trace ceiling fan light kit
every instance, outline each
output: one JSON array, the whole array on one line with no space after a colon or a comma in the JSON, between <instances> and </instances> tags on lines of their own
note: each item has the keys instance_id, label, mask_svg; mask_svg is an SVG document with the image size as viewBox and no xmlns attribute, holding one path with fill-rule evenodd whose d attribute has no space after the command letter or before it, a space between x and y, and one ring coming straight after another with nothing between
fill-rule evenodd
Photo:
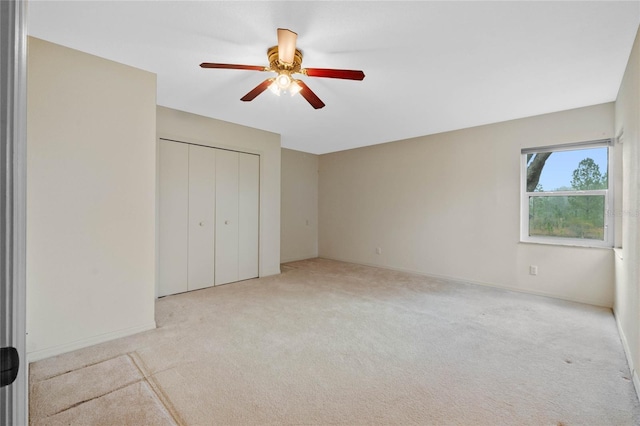
<instances>
[{"instance_id":1,"label":"ceiling fan light kit","mask_svg":"<svg viewBox=\"0 0 640 426\"><path fill-rule=\"evenodd\" d=\"M293 78L292 74L301 74L310 77L318 77L354 80L363 80L365 76L362 70L351 70L316 68L302 68L302 52L296 48L297 34L287 29L277 29L278 45L268 49L267 54L269 62L269 67L246 65L211 63L201 63L201 68L214 68L247 70L273 72L277 73L276 78L268 78L242 97L242 101L251 101L268 88L275 94L279 96L282 92L287 92L293 95L300 93L316 110L326 106L310 88L301 80Z\"/></svg>"},{"instance_id":2,"label":"ceiling fan light kit","mask_svg":"<svg viewBox=\"0 0 640 426\"><path fill-rule=\"evenodd\" d=\"M279 43L283 40L292 41L294 44L293 52L286 44L284 54L279 49L279 45L269 48L267 54L270 66L266 70L278 73L270 88L273 93L279 96L283 92L289 92L292 96L300 92L301 87L292 76L293 73L301 73L302 53L299 49L295 49L295 42L298 36L288 30L278 29L278 35ZM290 33L296 36L292 38L288 38L280 35Z\"/></svg>"}]
</instances>

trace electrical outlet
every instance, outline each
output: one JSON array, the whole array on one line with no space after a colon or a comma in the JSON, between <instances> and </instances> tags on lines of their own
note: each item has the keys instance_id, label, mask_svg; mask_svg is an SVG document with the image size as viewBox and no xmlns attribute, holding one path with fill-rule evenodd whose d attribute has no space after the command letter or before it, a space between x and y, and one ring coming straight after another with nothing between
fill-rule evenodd
<instances>
[{"instance_id":1,"label":"electrical outlet","mask_svg":"<svg viewBox=\"0 0 640 426\"><path fill-rule=\"evenodd\" d=\"M538 274L538 266L534 265L530 265L529 273L534 276Z\"/></svg>"},{"instance_id":2,"label":"electrical outlet","mask_svg":"<svg viewBox=\"0 0 640 426\"><path fill-rule=\"evenodd\" d=\"M378 247L375 249L376 253L376 254L381 255L382 253L382 249L379 247Z\"/></svg>"}]
</instances>

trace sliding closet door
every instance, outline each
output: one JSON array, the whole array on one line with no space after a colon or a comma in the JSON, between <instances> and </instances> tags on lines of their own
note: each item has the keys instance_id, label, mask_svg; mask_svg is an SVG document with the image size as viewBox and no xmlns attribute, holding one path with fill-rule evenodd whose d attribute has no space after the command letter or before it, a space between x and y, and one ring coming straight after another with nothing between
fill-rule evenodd
<instances>
[{"instance_id":1,"label":"sliding closet door","mask_svg":"<svg viewBox=\"0 0 640 426\"><path fill-rule=\"evenodd\" d=\"M240 153L239 156L239 271L238 280L243 280L258 277L258 263L259 207L259 156L250 154Z\"/></svg>"},{"instance_id":2,"label":"sliding closet door","mask_svg":"<svg viewBox=\"0 0 640 426\"><path fill-rule=\"evenodd\" d=\"M187 291L188 249L188 194L189 180L188 166L189 154L188 145L163 140L159 142L159 251L158 255L159 267L159 284L158 293L162 296Z\"/></svg>"},{"instance_id":3,"label":"sliding closet door","mask_svg":"<svg viewBox=\"0 0 640 426\"><path fill-rule=\"evenodd\" d=\"M238 259L239 254L238 233L238 189L239 181L238 177L239 153L231 151L217 150L216 155L216 222L215 245L216 249L215 258L215 285L238 281Z\"/></svg>"},{"instance_id":4,"label":"sliding closet door","mask_svg":"<svg viewBox=\"0 0 640 426\"><path fill-rule=\"evenodd\" d=\"M216 149L193 145L189 145L189 187L188 210L189 220L188 243L188 290L200 289L214 285L214 262L215 256L214 252L215 224L215 189Z\"/></svg>"}]
</instances>

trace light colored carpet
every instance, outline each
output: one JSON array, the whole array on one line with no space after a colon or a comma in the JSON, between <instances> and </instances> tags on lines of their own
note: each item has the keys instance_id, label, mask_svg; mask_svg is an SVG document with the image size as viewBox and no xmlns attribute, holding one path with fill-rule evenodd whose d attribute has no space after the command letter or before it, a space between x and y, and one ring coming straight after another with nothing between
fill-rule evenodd
<instances>
[{"instance_id":1,"label":"light colored carpet","mask_svg":"<svg viewBox=\"0 0 640 426\"><path fill-rule=\"evenodd\" d=\"M283 265L283 274L161 298L156 303L158 329L31 364L30 412L32 424L165 424L196 425L293 424L316 425L338 424L537 425L640 425L640 411L611 310L586 305L328 260L314 259Z\"/></svg>"}]
</instances>

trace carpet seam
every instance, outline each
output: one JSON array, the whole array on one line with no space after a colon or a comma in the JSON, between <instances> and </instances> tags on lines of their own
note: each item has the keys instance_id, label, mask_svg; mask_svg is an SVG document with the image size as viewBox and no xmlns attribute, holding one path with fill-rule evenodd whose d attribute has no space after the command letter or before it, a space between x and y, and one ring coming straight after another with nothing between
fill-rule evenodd
<instances>
[{"instance_id":1,"label":"carpet seam","mask_svg":"<svg viewBox=\"0 0 640 426\"><path fill-rule=\"evenodd\" d=\"M178 426L185 426L187 425L182 419L168 397L154 378L138 353L135 351L127 354L142 375L144 380L149 386L165 409L174 420Z\"/></svg>"},{"instance_id":2,"label":"carpet seam","mask_svg":"<svg viewBox=\"0 0 640 426\"><path fill-rule=\"evenodd\" d=\"M54 413L41 417L45 419L57 415L88 402L102 397L123 389L133 384L140 382L144 379L144 375L137 366L134 361L133 363L136 367L136 369L140 372L142 377L128 382L110 391L82 401L72 404L72 405ZM120 354L120 355L101 361L95 363L89 364L83 367L63 373L56 375L50 377L37 382L30 385L30 387L42 382L59 377L72 372L78 371L82 369L87 368L106 362L125 356L127 354Z\"/></svg>"},{"instance_id":3,"label":"carpet seam","mask_svg":"<svg viewBox=\"0 0 640 426\"><path fill-rule=\"evenodd\" d=\"M30 382L34 384L42 382L62 376L66 374L86 368L92 367L102 363L110 361L127 355L122 353L117 355L110 358L102 359L102 360L87 364L76 367L64 372L45 377L39 380L34 381L30 377Z\"/></svg>"},{"instance_id":4,"label":"carpet seam","mask_svg":"<svg viewBox=\"0 0 640 426\"><path fill-rule=\"evenodd\" d=\"M121 390L129 386L143 381L144 377L130 382L128 382L121 386L106 393L84 400L76 403L55 413L46 416L43 418L49 418L65 412L73 408L75 408L81 405L91 401L105 396Z\"/></svg>"}]
</instances>

